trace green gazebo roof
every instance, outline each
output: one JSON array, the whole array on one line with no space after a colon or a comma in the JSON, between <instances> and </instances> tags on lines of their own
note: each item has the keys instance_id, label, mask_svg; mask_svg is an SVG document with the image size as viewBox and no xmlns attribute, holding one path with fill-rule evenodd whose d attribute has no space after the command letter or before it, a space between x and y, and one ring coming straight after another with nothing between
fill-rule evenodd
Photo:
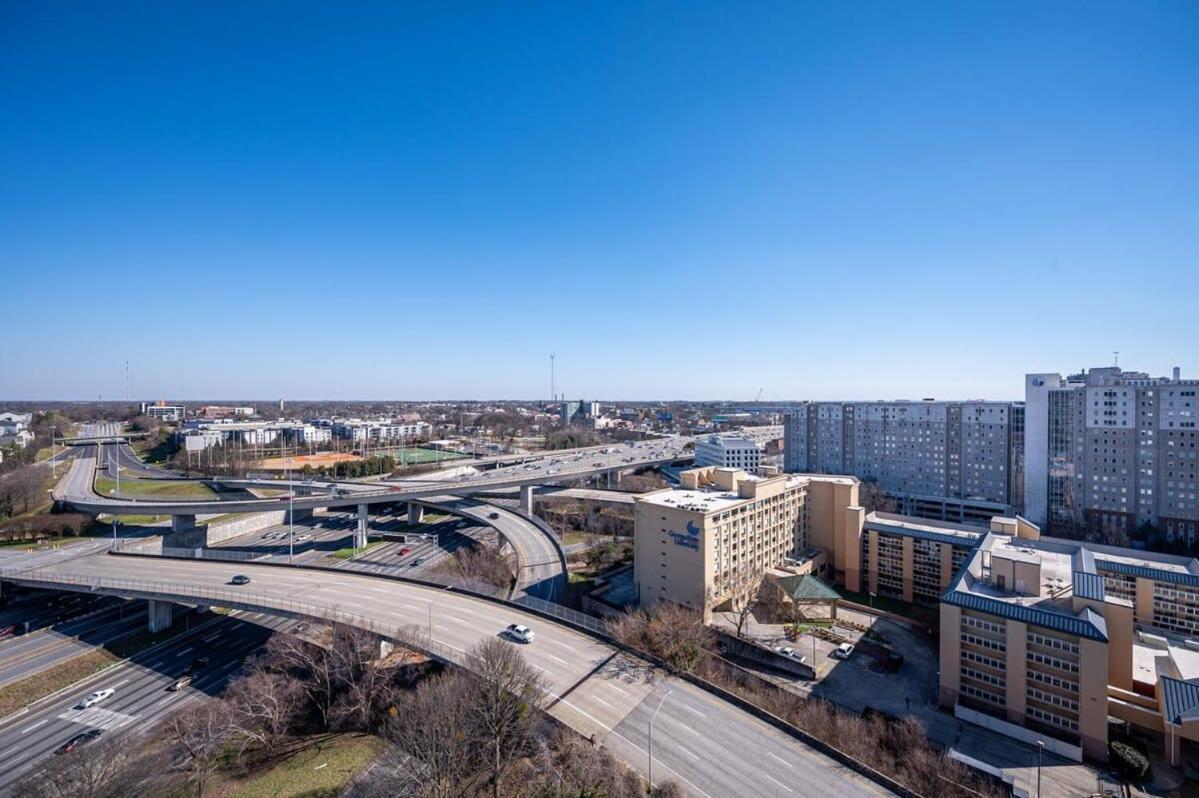
<instances>
[{"instance_id":1,"label":"green gazebo roof","mask_svg":"<svg viewBox=\"0 0 1199 798\"><path fill-rule=\"evenodd\" d=\"M800 576L786 576L778 579L778 584L787 595L798 601L831 601L840 599L840 595L816 577L811 575L802 575Z\"/></svg>"}]
</instances>

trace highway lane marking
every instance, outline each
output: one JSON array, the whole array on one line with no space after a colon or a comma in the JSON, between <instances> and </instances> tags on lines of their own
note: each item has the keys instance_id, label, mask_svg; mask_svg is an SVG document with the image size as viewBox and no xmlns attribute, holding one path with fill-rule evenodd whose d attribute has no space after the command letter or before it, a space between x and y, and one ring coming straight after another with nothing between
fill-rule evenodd
<instances>
[{"instance_id":1,"label":"highway lane marking","mask_svg":"<svg viewBox=\"0 0 1199 798\"><path fill-rule=\"evenodd\" d=\"M177 693L171 693L157 702L156 701L156 706L160 706L165 703L169 701L177 695Z\"/></svg>"},{"instance_id":2,"label":"highway lane marking","mask_svg":"<svg viewBox=\"0 0 1199 798\"><path fill-rule=\"evenodd\" d=\"M129 678L127 678L117 682L114 686L113 684L113 688L119 687L129 682Z\"/></svg>"},{"instance_id":3,"label":"highway lane marking","mask_svg":"<svg viewBox=\"0 0 1199 798\"><path fill-rule=\"evenodd\" d=\"M679 750L697 760L699 760L700 757L692 752L681 745L675 745Z\"/></svg>"},{"instance_id":4,"label":"highway lane marking","mask_svg":"<svg viewBox=\"0 0 1199 798\"><path fill-rule=\"evenodd\" d=\"M0 757L6 757L16 751L21 747L19 746L13 746L13 747L3 752Z\"/></svg>"},{"instance_id":5,"label":"highway lane marking","mask_svg":"<svg viewBox=\"0 0 1199 798\"><path fill-rule=\"evenodd\" d=\"M592 696L592 699L610 708L616 708L608 702L597 696Z\"/></svg>"},{"instance_id":6,"label":"highway lane marking","mask_svg":"<svg viewBox=\"0 0 1199 798\"><path fill-rule=\"evenodd\" d=\"M707 717L705 714L685 704L679 704L684 708L698 716L706 719Z\"/></svg>"},{"instance_id":7,"label":"highway lane marking","mask_svg":"<svg viewBox=\"0 0 1199 798\"><path fill-rule=\"evenodd\" d=\"M445 614L445 617L457 623L462 624L469 625L469 622L463 619L449 614Z\"/></svg>"},{"instance_id":8,"label":"highway lane marking","mask_svg":"<svg viewBox=\"0 0 1199 798\"><path fill-rule=\"evenodd\" d=\"M219 632L202 639L202 642L209 643L221 637L221 633Z\"/></svg>"},{"instance_id":9,"label":"highway lane marking","mask_svg":"<svg viewBox=\"0 0 1199 798\"><path fill-rule=\"evenodd\" d=\"M192 651L193 651L193 647L188 647L176 653L176 657L182 656Z\"/></svg>"},{"instance_id":10,"label":"highway lane marking","mask_svg":"<svg viewBox=\"0 0 1199 798\"><path fill-rule=\"evenodd\" d=\"M568 662L554 655L547 655L548 657L563 665L569 665Z\"/></svg>"},{"instance_id":11,"label":"highway lane marking","mask_svg":"<svg viewBox=\"0 0 1199 798\"><path fill-rule=\"evenodd\" d=\"M21 734L25 734L49 722L50 718L45 718L27 727L20 732Z\"/></svg>"},{"instance_id":12,"label":"highway lane marking","mask_svg":"<svg viewBox=\"0 0 1199 798\"><path fill-rule=\"evenodd\" d=\"M773 753L768 751L767 753L772 757L784 765L790 768L794 766L791 763L787 761Z\"/></svg>"},{"instance_id":13,"label":"highway lane marking","mask_svg":"<svg viewBox=\"0 0 1199 798\"><path fill-rule=\"evenodd\" d=\"M774 778L768 774L764 773L762 775L784 789L788 792L794 792L791 788L784 783Z\"/></svg>"}]
</instances>

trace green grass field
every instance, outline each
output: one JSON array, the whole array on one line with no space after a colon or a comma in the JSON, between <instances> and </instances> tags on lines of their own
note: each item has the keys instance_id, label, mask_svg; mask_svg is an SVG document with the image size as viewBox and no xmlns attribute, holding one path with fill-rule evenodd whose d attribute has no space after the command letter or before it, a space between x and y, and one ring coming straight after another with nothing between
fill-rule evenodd
<instances>
[{"instance_id":1,"label":"green grass field","mask_svg":"<svg viewBox=\"0 0 1199 798\"><path fill-rule=\"evenodd\" d=\"M195 481L140 479L120 479L120 495L130 497L161 499L179 498L196 499L215 499L216 493L205 484ZM95 482L95 490L104 496L117 491L117 480L98 473Z\"/></svg>"},{"instance_id":2,"label":"green grass field","mask_svg":"<svg viewBox=\"0 0 1199 798\"><path fill-rule=\"evenodd\" d=\"M370 455L390 455L395 458L397 462L403 465L416 465L451 460L463 459L469 457L459 453L420 448L411 448L405 447L402 451L398 448L388 449L370 449Z\"/></svg>"},{"instance_id":3,"label":"green grass field","mask_svg":"<svg viewBox=\"0 0 1199 798\"><path fill-rule=\"evenodd\" d=\"M227 789L218 792L231 798L328 798L341 795L349 781L369 765L384 745L378 737L349 734L335 736L316 741L276 763L269 769L242 780L224 785Z\"/></svg>"}]
</instances>

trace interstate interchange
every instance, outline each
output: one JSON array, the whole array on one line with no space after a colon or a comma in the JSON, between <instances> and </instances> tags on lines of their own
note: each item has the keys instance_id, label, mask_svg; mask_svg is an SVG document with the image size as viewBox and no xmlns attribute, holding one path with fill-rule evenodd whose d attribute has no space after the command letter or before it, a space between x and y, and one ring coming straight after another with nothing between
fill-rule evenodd
<instances>
[{"instance_id":1,"label":"interstate interchange","mask_svg":"<svg viewBox=\"0 0 1199 798\"><path fill-rule=\"evenodd\" d=\"M889 794L888 790L691 682L675 677L579 628L514 604L423 584L356 571L178 559L109 552L107 541L98 541L0 560L0 577L5 583L184 606L224 606L251 620L215 620L212 633L231 635L218 664L177 699L164 691L183 663L182 653L198 633L176 638L159 652L125 662L105 676L39 703L5 722L0 735L0 752L13 764L0 780L4 790L73 732L98 724L124 734L148 728L160 718L160 709L177 708L219 690L246 654L259 644L262 624L280 629L300 618L345 622L460 664L467 649L518 622L537 629L537 643L521 650L549 684L550 714L585 737L593 736L644 776L650 772L646 731L650 713L662 707L654 723L653 770L656 779L672 778L690 795L860 796ZM440 481L427 479L368 484L228 480L228 487L290 487L298 495L247 500L147 501L98 496L93 489L98 447L86 444L70 456L70 468L55 489L55 498L80 510L118 515L206 515L288 509L341 509L417 501L494 528L513 547L519 562L517 592L552 601L563 579L561 549L552 536L520 512L469 497L473 494L542 484L683 459L683 440L669 439L599 451L555 453L477 476ZM94 684L121 684L102 714L69 709ZM151 466L129 465L137 457L114 440L105 447L123 468L147 477L164 476ZM249 586L229 586L233 572L251 577ZM144 623L145 608L129 608L127 615ZM7 649L0 645L0 678L4 678ZM110 614L98 614L90 623L114 623Z\"/></svg>"}]
</instances>

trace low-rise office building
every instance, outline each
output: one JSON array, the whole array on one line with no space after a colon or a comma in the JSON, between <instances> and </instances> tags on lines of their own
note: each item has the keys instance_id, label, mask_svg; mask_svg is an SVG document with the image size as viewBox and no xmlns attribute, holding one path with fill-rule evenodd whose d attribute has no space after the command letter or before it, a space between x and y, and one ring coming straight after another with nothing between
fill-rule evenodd
<instances>
[{"instance_id":1,"label":"low-rise office building","mask_svg":"<svg viewBox=\"0 0 1199 798\"><path fill-rule=\"evenodd\" d=\"M757 442L747 437L736 435L712 435L695 440L695 466L700 467L713 466L723 468L732 468L739 469L752 473L757 473L761 465L762 457L762 448Z\"/></svg>"},{"instance_id":2,"label":"low-rise office building","mask_svg":"<svg viewBox=\"0 0 1199 798\"><path fill-rule=\"evenodd\" d=\"M767 478L754 476L737 469L709 467L689 469L680 474L680 486L638 496L635 503L635 577L639 602L643 607L666 601L689 606L705 613L727 601L740 581L754 578L808 552L810 540L835 539L846 524L860 527L862 521L855 479L835 476L783 475Z\"/></svg>"},{"instance_id":3,"label":"low-rise office building","mask_svg":"<svg viewBox=\"0 0 1199 798\"><path fill-rule=\"evenodd\" d=\"M140 405L140 413L147 416L169 422L177 422L182 421L185 416L185 406L180 404L178 405L167 404L164 400L159 400L153 403L143 402Z\"/></svg>"}]
</instances>

